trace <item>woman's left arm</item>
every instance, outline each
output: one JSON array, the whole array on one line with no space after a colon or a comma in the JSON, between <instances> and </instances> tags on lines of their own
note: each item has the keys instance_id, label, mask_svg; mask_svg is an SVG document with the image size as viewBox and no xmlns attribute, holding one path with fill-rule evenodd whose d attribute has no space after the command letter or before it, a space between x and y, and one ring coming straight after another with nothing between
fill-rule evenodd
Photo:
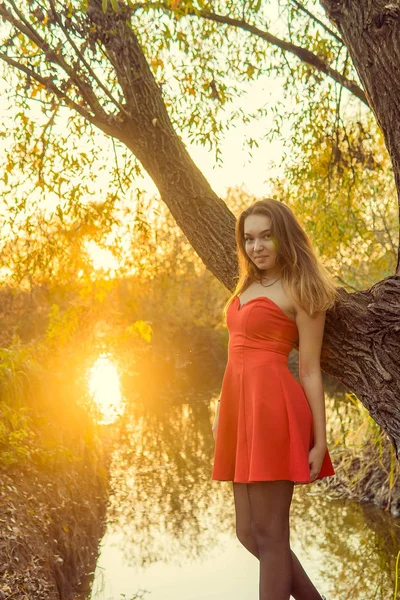
<instances>
[{"instance_id":1,"label":"woman's left arm","mask_svg":"<svg viewBox=\"0 0 400 600\"><path fill-rule=\"evenodd\" d=\"M327 445L326 434L326 421L324 391L320 363L320 359L322 344L325 322L325 312L320 312L311 318L304 309L300 308L296 315L296 322L299 333L299 378L312 411L314 432L314 446L322 451L326 449Z\"/></svg>"}]
</instances>

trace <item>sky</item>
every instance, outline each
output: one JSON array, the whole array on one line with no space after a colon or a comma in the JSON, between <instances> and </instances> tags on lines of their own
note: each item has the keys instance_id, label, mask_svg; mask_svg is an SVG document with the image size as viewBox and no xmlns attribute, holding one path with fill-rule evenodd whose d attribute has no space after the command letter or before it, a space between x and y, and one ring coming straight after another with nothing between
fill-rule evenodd
<instances>
[{"instance_id":1,"label":"sky","mask_svg":"<svg viewBox=\"0 0 400 600\"><path fill-rule=\"evenodd\" d=\"M279 165L283 152L283 142L277 140L270 142L264 140L260 141L258 148L253 147L251 157L247 148L243 150L243 146L248 138L257 138L272 126L272 116L267 116L259 121L246 124L239 122L226 135L222 147L223 167L215 166L214 154L201 146L188 145L188 149L193 159L205 175L213 188L220 196L224 196L226 188L244 185L247 190L255 195L260 196L266 195L270 187L270 179L277 176L284 171ZM247 98L234 102L234 108L244 104L249 112L261 106L268 98L271 104L276 100L282 100L282 90L279 82L270 82L267 77L249 84ZM281 133L288 135L289 131Z\"/></svg>"}]
</instances>

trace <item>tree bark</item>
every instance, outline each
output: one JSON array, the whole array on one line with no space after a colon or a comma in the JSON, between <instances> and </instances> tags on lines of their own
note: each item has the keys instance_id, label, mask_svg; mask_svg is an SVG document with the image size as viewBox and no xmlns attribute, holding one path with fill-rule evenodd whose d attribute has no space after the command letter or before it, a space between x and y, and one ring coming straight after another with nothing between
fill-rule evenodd
<instances>
[{"instance_id":1,"label":"tree bark","mask_svg":"<svg viewBox=\"0 0 400 600\"><path fill-rule=\"evenodd\" d=\"M344 290L340 289L340 300L336 303L335 308L327 313L321 362L322 369L342 382L347 388L355 393L372 417L386 432L394 445L398 460L400 456L400 311L399 307L400 291L400 275L389 277L375 284L368 290L349 294Z\"/></svg>"}]
</instances>

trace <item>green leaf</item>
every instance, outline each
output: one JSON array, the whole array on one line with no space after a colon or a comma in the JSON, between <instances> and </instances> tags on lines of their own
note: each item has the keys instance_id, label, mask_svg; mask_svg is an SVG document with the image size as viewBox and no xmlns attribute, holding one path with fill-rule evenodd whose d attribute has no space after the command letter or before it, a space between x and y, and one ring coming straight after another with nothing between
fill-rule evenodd
<instances>
[{"instance_id":1,"label":"green leaf","mask_svg":"<svg viewBox=\"0 0 400 600\"><path fill-rule=\"evenodd\" d=\"M108 0L102 0L102 7L103 13L106 13L107 10Z\"/></svg>"}]
</instances>

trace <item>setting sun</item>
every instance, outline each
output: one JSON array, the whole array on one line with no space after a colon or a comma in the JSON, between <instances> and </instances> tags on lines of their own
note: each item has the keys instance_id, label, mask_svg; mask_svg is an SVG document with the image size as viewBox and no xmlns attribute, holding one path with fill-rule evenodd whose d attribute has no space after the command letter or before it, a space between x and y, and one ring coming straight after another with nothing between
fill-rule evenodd
<instances>
[{"instance_id":1,"label":"setting sun","mask_svg":"<svg viewBox=\"0 0 400 600\"><path fill-rule=\"evenodd\" d=\"M101 424L109 424L115 421L123 412L123 404L120 387L119 375L116 366L107 355L101 355L90 370L89 375L89 386L90 392L94 400L102 415Z\"/></svg>"}]
</instances>

